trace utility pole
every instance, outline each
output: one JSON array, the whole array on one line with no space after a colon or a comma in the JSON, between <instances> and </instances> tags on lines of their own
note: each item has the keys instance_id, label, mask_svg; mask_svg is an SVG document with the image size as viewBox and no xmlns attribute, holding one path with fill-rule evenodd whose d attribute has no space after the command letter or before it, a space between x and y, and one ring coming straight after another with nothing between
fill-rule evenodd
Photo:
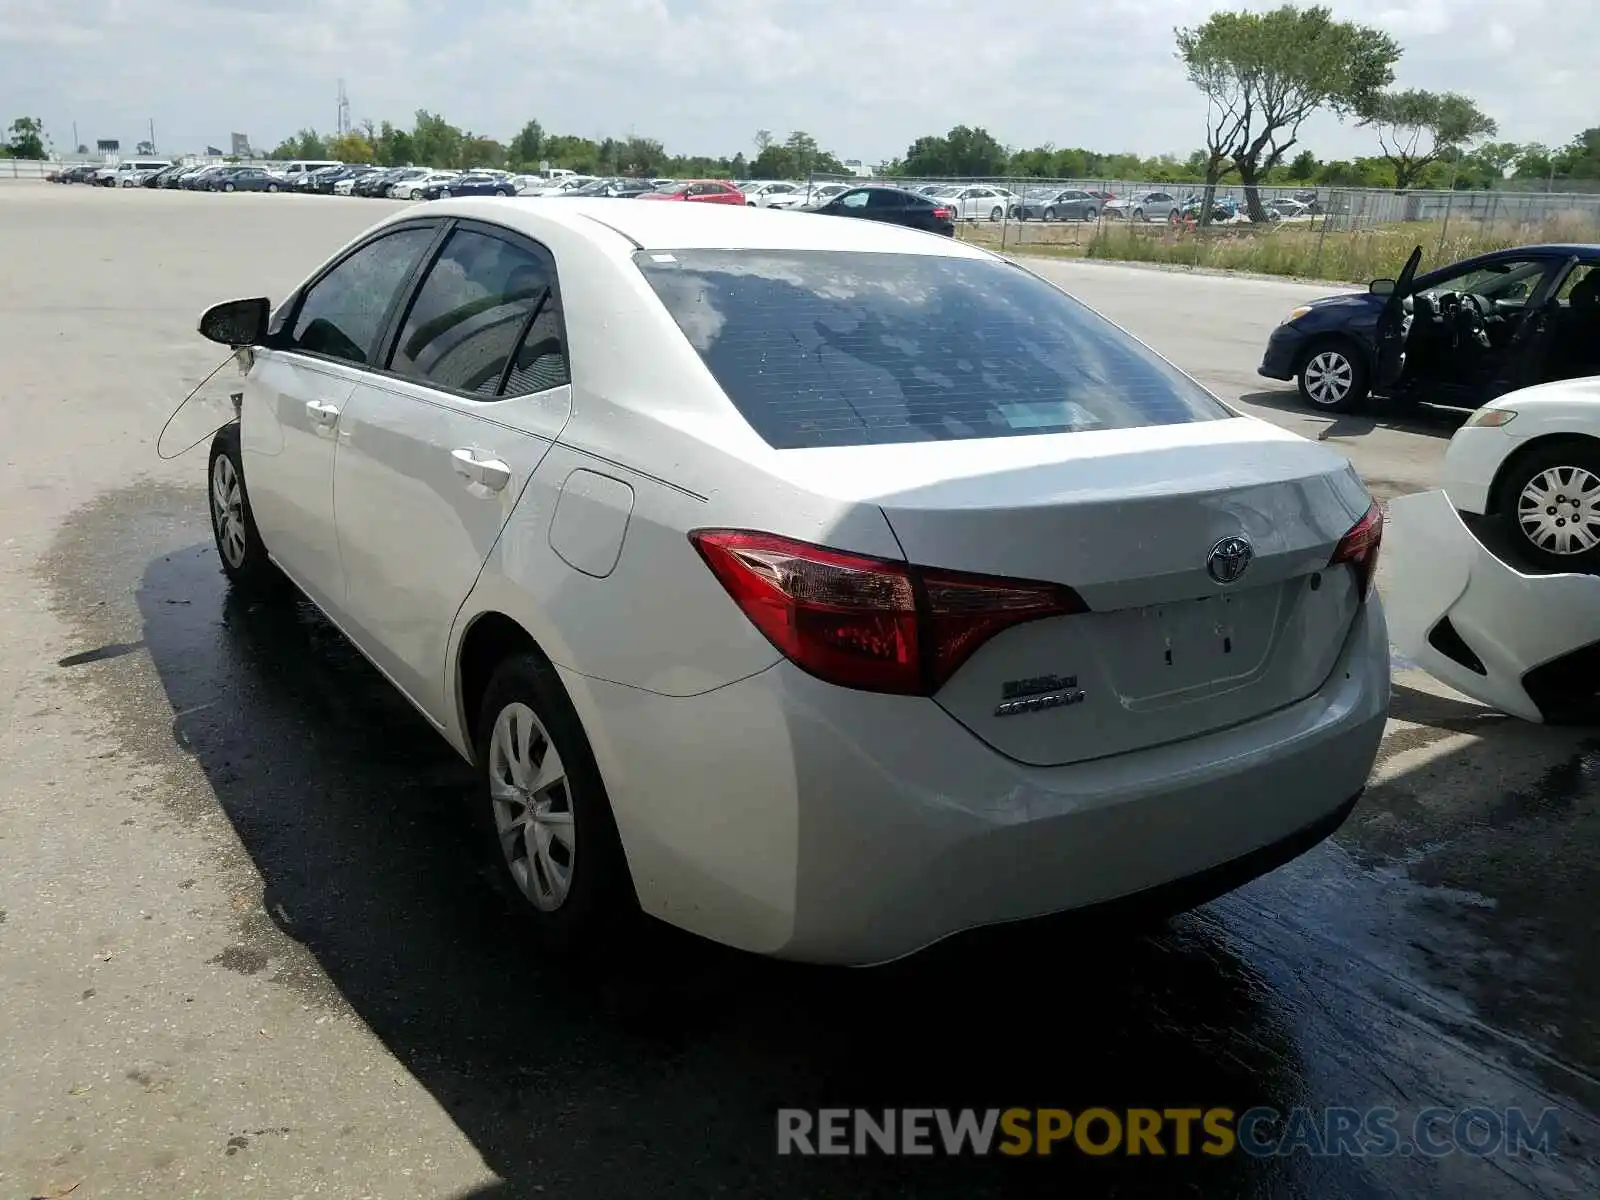
<instances>
[{"instance_id":1,"label":"utility pole","mask_svg":"<svg viewBox=\"0 0 1600 1200\"><path fill-rule=\"evenodd\" d=\"M153 121L153 118L149 120L150 145L152 154L156 153L156 146Z\"/></svg>"},{"instance_id":2,"label":"utility pole","mask_svg":"<svg viewBox=\"0 0 1600 1200\"><path fill-rule=\"evenodd\" d=\"M76 155L79 146L83 143L79 142L78 129L75 120L72 124L73 136L73 153Z\"/></svg>"},{"instance_id":3,"label":"utility pole","mask_svg":"<svg viewBox=\"0 0 1600 1200\"><path fill-rule=\"evenodd\" d=\"M350 107L346 91L344 79L340 79L338 85L337 108L336 128L338 136L342 137L351 133L350 112Z\"/></svg>"}]
</instances>

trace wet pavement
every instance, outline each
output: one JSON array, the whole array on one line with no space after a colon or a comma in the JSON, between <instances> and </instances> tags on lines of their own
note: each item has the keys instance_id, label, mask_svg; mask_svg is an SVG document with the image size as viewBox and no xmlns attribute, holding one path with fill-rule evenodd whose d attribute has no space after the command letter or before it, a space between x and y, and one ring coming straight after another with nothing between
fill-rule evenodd
<instances>
[{"instance_id":1,"label":"wet pavement","mask_svg":"<svg viewBox=\"0 0 1600 1200\"><path fill-rule=\"evenodd\" d=\"M112 255L118 213L136 213L164 268L151 285L103 275L0 308L0 433L8 471L0 487L0 1033L0 1194L24 1196L825 1197L1145 1196L1290 1197L1595 1197L1600 1179L1600 730L1532 728L1460 699L1401 664L1383 755L1363 801L1338 835L1277 872L1152 932L1046 923L872 971L823 970L751 959L654 927L585 972L538 962L475 855L462 802L471 778L443 743L309 606L245 607L227 595L205 523L202 454L158 465L148 444L172 403L157 381L176 367L195 380L216 360L186 332L202 299L247 292L247 264L208 259L244 213L266 246L291 247L320 221L354 221L342 203L245 197L234 210L184 195L186 242L166 241L137 196L88 194L59 210L76 243ZM776 1110L904 1107L1395 1108L1403 1125L1429 1107L1553 1110L1561 1130L1547 1155L1148 1158L778 1159ZM1350 451L1373 480L1424 473L1401 440L1367 461ZM162 332L145 348L76 311L83 289L118 323ZM30 250L0 224L0 250L15 264ZM1162 282L1174 308L1193 307L1181 280ZM1264 284L1256 318L1285 303Z\"/></svg>"},{"instance_id":2,"label":"wet pavement","mask_svg":"<svg viewBox=\"0 0 1600 1200\"><path fill-rule=\"evenodd\" d=\"M1042 926L870 972L826 971L747 958L656 927L616 962L581 973L536 962L476 858L461 801L472 780L450 751L310 606L246 607L228 595L205 529L201 491L146 486L113 493L71 519L47 569L63 611L79 614L79 647L60 671L93 671L117 703L114 735L152 765L197 766L207 786L156 798L181 823L219 807L261 881L259 900L238 914L234 941L210 961L293 992L313 1011L354 1015L438 1102L501 1182L473 1195L624 1195L641 1179L656 1195L871 1196L1058 1195L1069 1180L1099 1194L1257 1196L1594 1196L1600 1181L1600 950L1595 941L1600 829L1600 742L1571 731L1533 730L1475 706L1400 685L1379 779L1339 837L1265 878L1152 934ZM774 1115L778 1107L1013 1107L1327 1107L1558 1109L1563 1136L1551 1158L1330 1158L982 1161L776 1159ZM1468 809L1431 785L1438 771L1480 775L1483 799ZM1394 767L1458 740L1463 761ZM1517 787L1495 785L1550 754L1557 763Z\"/></svg>"}]
</instances>

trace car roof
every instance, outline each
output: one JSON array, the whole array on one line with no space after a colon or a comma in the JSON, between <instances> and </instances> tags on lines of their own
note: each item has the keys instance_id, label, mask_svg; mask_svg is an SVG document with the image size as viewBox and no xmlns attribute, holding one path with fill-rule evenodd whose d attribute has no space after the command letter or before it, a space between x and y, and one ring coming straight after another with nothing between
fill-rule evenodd
<instances>
[{"instance_id":1,"label":"car roof","mask_svg":"<svg viewBox=\"0 0 1600 1200\"><path fill-rule=\"evenodd\" d=\"M898 253L984 259L993 258L988 252L956 240L896 225L791 211L723 205L618 204L609 200L566 199L559 201L531 197L514 199L460 198L430 203L427 214L480 219L540 238L544 227L553 224L597 242L608 240L606 230L627 239L641 250L736 249Z\"/></svg>"}]
</instances>

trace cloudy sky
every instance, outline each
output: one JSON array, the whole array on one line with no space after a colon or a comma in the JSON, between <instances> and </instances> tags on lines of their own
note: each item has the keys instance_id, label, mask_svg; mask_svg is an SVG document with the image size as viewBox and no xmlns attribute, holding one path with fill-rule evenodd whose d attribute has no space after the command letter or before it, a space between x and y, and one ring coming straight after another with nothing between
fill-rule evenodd
<instances>
[{"instance_id":1,"label":"cloudy sky","mask_svg":"<svg viewBox=\"0 0 1600 1200\"><path fill-rule=\"evenodd\" d=\"M337 80L345 79L353 117L406 123L420 106L480 133L506 139L530 116L554 132L656 136L673 152L749 153L756 129L809 131L837 155L874 161L902 153L912 138L962 123L984 126L1006 143L1186 154L1203 141L1202 111L1172 55L1173 25L1198 23L1223 4L1215 0L1100 0L1080 6L1025 0L371 0L0 0L0 126L20 115L39 116L57 148L70 149L74 121L81 140L140 141L151 118L162 152L194 151L240 131L265 148L305 125L325 132L335 125ZM1406 47L1397 72L1400 85L1467 91L1498 121L1504 140L1561 143L1600 120L1600 4L1593 0L1334 0L1335 14L1386 28ZM1318 118L1301 140L1324 158L1373 152L1371 133Z\"/></svg>"}]
</instances>

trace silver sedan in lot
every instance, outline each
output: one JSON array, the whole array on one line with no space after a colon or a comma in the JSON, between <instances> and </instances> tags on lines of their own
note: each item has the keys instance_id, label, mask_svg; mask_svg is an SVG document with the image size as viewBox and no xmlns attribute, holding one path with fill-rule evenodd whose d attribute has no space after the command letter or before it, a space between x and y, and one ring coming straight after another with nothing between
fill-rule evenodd
<instances>
[{"instance_id":1,"label":"silver sedan in lot","mask_svg":"<svg viewBox=\"0 0 1600 1200\"><path fill-rule=\"evenodd\" d=\"M1107 201L1102 208L1106 217L1124 218L1136 221L1166 221L1178 210L1180 203L1172 194L1162 191L1144 191L1122 198Z\"/></svg>"}]
</instances>

